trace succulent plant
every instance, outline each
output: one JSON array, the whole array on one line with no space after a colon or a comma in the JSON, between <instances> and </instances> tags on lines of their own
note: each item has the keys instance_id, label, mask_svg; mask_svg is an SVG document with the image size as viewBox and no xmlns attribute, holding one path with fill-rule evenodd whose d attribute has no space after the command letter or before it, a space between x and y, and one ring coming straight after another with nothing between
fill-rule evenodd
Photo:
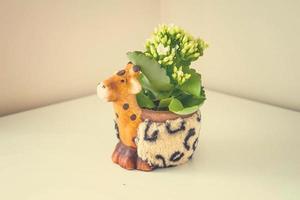
<instances>
[{"instance_id":1,"label":"succulent plant","mask_svg":"<svg viewBox=\"0 0 300 200\"><path fill-rule=\"evenodd\" d=\"M146 42L144 52L135 51L127 54L129 59L135 64L141 67L142 74L140 80L143 90L137 95L137 99L140 106L145 108L157 110L167 110L179 114L189 114L196 111L205 100L205 94L201 82L201 75L190 67L191 63L203 55L203 51L209 46L201 39L192 37L189 33L185 32L183 29L173 25L161 25L155 29L153 35Z\"/></svg>"}]
</instances>

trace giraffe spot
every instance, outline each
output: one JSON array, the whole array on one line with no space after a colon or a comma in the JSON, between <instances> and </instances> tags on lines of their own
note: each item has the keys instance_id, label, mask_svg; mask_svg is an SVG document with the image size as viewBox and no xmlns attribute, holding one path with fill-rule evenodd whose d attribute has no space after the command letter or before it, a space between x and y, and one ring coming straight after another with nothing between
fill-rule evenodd
<instances>
[{"instance_id":1,"label":"giraffe spot","mask_svg":"<svg viewBox=\"0 0 300 200\"><path fill-rule=\"evenodd\" d=\"M139 72L140 70L140 66L136 65L133 66L133 71L135 72Z\"/></svg>"},{"instance_id":2,"label":"giraffe spot","mask_svg":"<svg viewBox=\"0 0 300 200\"><path fill-rule=\"evenodd\" d=\"M123 79L120 81L123 83L126 81Z\"/></svg>"},{"instance_id":3,"label":"giraffe spot","mask_svg":"<svg viewBox=\"0 0 300 200\"><path fill-rule=\"evenodd\" d=\"M129 104L128 103L124 103L126 104L123 104L123 109L126 110L129 108Z\"/></svg>"},{"instance_id":4,"label":"giraffe spot","mask_svg":"<svg viewBox=\"0 0 300 200\"><path fill-rule=\"evenodd\" d=\"M120 76L124 75L126 71L125 70L121 70L117 72L117 75Z\"/></svg>"},{"instance_id":5,"label":"giraffe spot","mask_svg":"<svg viewBox=\"0 0 300 200\"><path fill-rule=\"evenodd\" d=\"M136 118L136 115L134 114L133 113L130 117L130 118L133 122Z\"/></svg>"}]
</instances>

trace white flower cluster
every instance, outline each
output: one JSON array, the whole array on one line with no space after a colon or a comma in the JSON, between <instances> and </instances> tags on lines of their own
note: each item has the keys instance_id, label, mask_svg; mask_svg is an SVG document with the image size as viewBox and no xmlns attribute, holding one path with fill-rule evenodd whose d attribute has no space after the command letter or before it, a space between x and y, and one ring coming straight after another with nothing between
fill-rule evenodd
<instances>
[{"instance_id":1,"label":"white flower cluster","mask_svg":"<svg viewBox=\"0 0 300 200\"><path fill-rule=\"evenodd\" d=\"M187 80L191 77L191 74L185 73L182 71L182 67L179 67L179 68L175 66L173 69L172 77L177 81L179 85L181 85Z\"/></svg>"},{"instance_id":2,"label":"white flower cluster","mask_svg":"<svg viewBox=\"0 0 300 200\"><path fill-rule=\"evenodd\" d=\"M194 38L189 34L182 29L177 26L171 25L170 26L164 25L160 25L154 32L152 37L146 42L146 49L145 54L153 58L158 61L158 63L162 65L162 67L167 67L171 65L175 66L188 65L193 61L197 59L203 55L203 50L208 46L203 40Z\"/></svg>"},{"instance_id":3,"label":"white flower cluster","mask_svg":"<svg viewBox=\"0 0 300 200\"><path fill-rule=\"evenodd\" d=\"M161 25L157 28L156 28L151 38L147 40L145 47L146 47L145 55L154 58L162 67L166 68L170 71L172 71L172 76L175 81L179 84L183 84L186 80L190 78L191 74L185 74L182 70L181 66L188 67L190 66L191 62L196 60L203 55L203 50L209 46L202 40L196 37L196 39L182 29L177 26L171 25L169 26L165 25ZM168 68L173 68L171 70Z\"/></svg>"}]
</instances>

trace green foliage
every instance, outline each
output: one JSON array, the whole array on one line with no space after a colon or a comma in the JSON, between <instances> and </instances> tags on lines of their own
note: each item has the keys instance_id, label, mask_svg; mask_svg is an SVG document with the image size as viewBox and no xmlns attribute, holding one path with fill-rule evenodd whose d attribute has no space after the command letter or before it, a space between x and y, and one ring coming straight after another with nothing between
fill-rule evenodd
<instances>
[{"instance_id":1,"label":"green foliage","mask_svg":"<svg viewBox=\"0 0 300 200\"><path fill-rule=\"evenodd\" d=\"M170 111L180 115L185 115L190 114L197 111L199 109L199 105L192 106L188 107L185 107L178 99L174 98L173 98L168 107Z\"/></svg>"},{"instance_id":2,"label":"green foliage","mask_svg":"<svg viewBox=\"0 0 300 200\"><path fill-rule=\"evenodd\" d=\"M191 74L190 78L186 81L180 87L181 90L189 94L191 94L195 96L200 96L201 84L201 78L200 74L195 73L197 72L191 71L190 74Z\"/></svg>"},{"instance_id":3,"label":"green foliage","mask_svg":"<svg viewBox=\"0 0 300 200\"><path fill-rule=\"evenodd\" d=\"M146 48L145 52L136 51L127 53L128 59L135 64L140 66L142 73L139 80L143 89L137 96L138 105L144 108L156 110L168 110L180 115L184 115L196 112L206 99L204 89L201 82L201 75L197 73L194 69L190 68L191 62L196 60L203 55L203 51L208 46L203 40L194 38L182 29L176 26L169 26L163 25L154 31L153 37L146 42Z\"/></svg>"},{"instance_id":4,"label":"green foliage","mask_svg":"<svg viewBox=\"0 0 300 200\"><path fill-rule=\"evenodd\" d=\"M139 93L138 93L136 97L138 102L139 102L139 104L141 107L151 109L155 107L155 105L151 99L151 98L144 94L144 91L143 91Z\"/></svg>"},{"instance_id":5,"label":"green foliage","mask_svg":"<svg viewBox=\"0 0 300 200\"><path fill-rule=\"evenodd\" d=\"M128 52L127 55L129 59L130 60L135 64L140 66L143 73L147 78L149 82L153 88L159 91L167 91L169 90L173 87L170 83L170 79L167 75L165 69L161 68L161 67L155 60L150 57L145 56L144 53L137 51L133 51L135 52Z\"/></svg>"}]
</instances>

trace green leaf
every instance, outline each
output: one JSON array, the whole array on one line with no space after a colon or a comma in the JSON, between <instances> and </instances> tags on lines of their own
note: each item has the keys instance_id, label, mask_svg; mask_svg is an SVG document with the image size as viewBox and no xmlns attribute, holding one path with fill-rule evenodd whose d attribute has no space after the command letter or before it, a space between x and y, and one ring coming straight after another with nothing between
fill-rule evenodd
<instances>
[{"instance_id":1,"label":"green leaf","mask_svg":"<svg viewBox=\"0 0 300 200\"><path fill-rule=\"evenodd\" d=\"M142 88L143 88L150 91L155 97L155 99L159 100L165 98L169 97L170 93L171 92L165 91L167 92L161 91L155 90L157 89L152 86L154 85L152 85L144 74L140 74L142 75L139 78L140 84L141 82Z\"/></svg>"},{"instance_id":2,"label":"green leaf","mask_svg":"<svg viewBox=\"0 0 300 200\"><path fill-rule=\"evenodd\" d=\"M182 102L182 103L184 107L198 106L202 105L206 98L202 96L199 97L191 95L181 95L183 96L177 98Z\"/></svg>"},{"instance_id":3,"label":"green leaf","mask_svg":"<svg viewBox=\"0 0 300 200\"><path fill-rule=\"evenodd\" d=\"M205 91L203 86L201 86L200 97L204 97L202 98L206 99L206 96Z\"/></svg>"},{"instance_id":4,"label":"green leaf","mask_svg":"<svg viewBox=\"0 0 300 200\"><path fill-rule=\"evenodd\" d=\"M127 55L130 61L132 61L135 65L139 65L141 68L142 73L146 76L151 86L157 91L168 91L172 89L173 87L171 83L170 85L170 79L167 75L165 69L160 66L158 62L151 58L146 56L144 53L137 51L133 51L135 52L128 52Z\"/></svg>"},{"instance_id":5,"label":"green leaf","mask_svg":"<svg viewBox=\"0 0 300 200\"><path fill-rule=\"evenodd\" d=\"M155 105L151 99L150 97L146 96L143 92L142 90L141 92L136 95L136 98L138 103L140 107L147 108L151 109L155 107Z\"/></svg>"},{"instance_id":6,"label":"green leaf","mask_svg":"<svg viewBox=\"0 0 300 200\"><path fill-rule=\"evenodd\" d=\"M190 114L195 112L199 109L199 105L197 105L189 107L184 107L183 105L178 99L174 98L173 98L170 103L168 107L171 112L181 115L185 115Z\"/></svg>"},{"instance_id":7,"label":"green leaf","mask_svg":"<svg viewBox=\"0 0 300 200\"><path fill-rule=\"evenodd\" d=\"M200 96L201 86L201 76L195 72L193 71L190 72L191 76L184 84L180 86L180 89L186 93L191 94L195 96Z\"/></svg>"},{"instance_id":8,"label":"green leaf","mask_svg":"<svg viewBox=\"0 0 300 200\"><path fill-rule=\"evenodd\" d=\"M154 88L153 87L147 78L144 74L141 74L139 77L139 82L140 82L143 89L146 89L150 91L156 96L156 94L159 92Z\"/></svg>"},{"instance_id":9,"label":"green leaf","mask_svg":"<svg viewBox=\"0 0 300 200\"><path fill-rule=\"evenodd\" d=\"M193 107L188 107L174 113L181 115L186 115L191 114L199 110L199 106L191 106Z\"/></svg>"},{"instance_id":10,"label":"green leaf","mask_svg":"<svg viewBox=\"0 0 300 200\"><path fill-rule=\"evenodd\" d=\"M170 98L161 99L159 103L158 109L159 108L164 108L168 107L172 100L171 96Z\"/></svg>"},{"instance_id":11,"label":"green leaf","mask_svg":"<svg viewBox=\"0 0 300 200\"><path fill-rule=\"evenodd\" d=\"M169 105L169 107L168 105L170 111L176 113L176 112L181 110L185 108L183 106L182 104L178 99L174 98L173 97Z\"/></svg>"}]
</instances>

